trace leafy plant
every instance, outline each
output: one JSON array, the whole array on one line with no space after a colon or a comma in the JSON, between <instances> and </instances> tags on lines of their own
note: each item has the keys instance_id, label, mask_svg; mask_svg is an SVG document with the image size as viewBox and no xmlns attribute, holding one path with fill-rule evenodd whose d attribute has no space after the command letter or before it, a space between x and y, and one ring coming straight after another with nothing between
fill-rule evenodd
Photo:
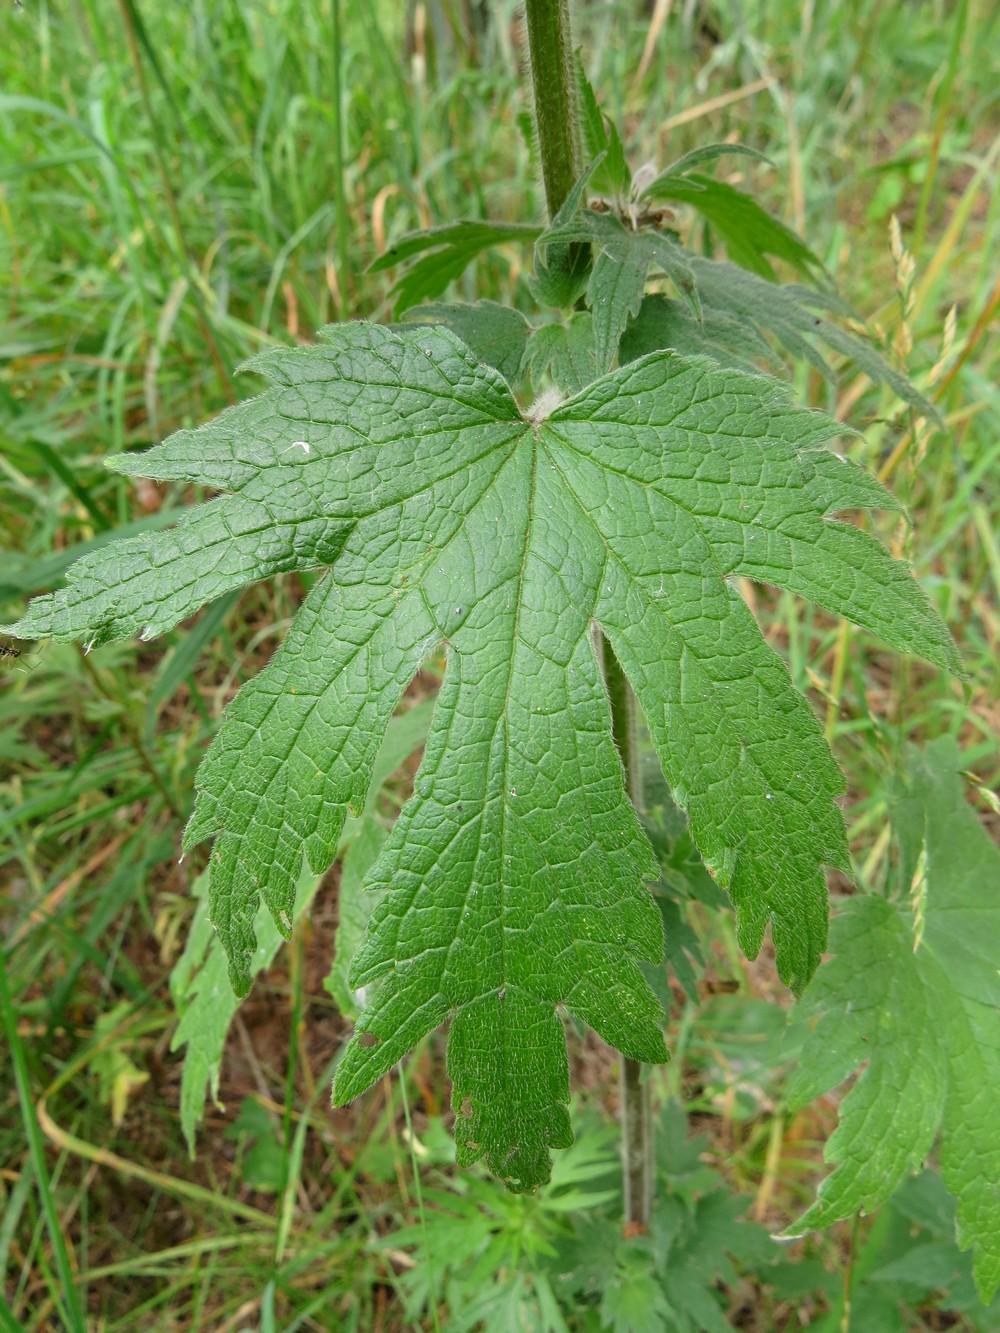
<instances>
[{"instance_id":1,"label":"leafy plant","mask_svg":"<svg viewBox=\"0 0 1000 1333\"><path fill-rule=\"evenodd\" d=\"M635 1059L665 1059L658 1009L634 962L662 956L662 929L643 882L655 867L623 787L592 635L599 624L635 685L668 779L703 854L736 904L742 947L755 955L771 923L781 977L800 990L818 965L827 932L822 862L848 868L837 796L843 785L813 718L726 577L742 573L809 596L904 648L954 666L951 642L908 573L856 527L828 521L834 511L894 503L873 480L823 447L840 427L796 407L769 381L662 351L607 376L550 413L520 411L505 382L446 330L345 325L324 331L324 346L266 353L253 363L277 388L116 467L165 479L209 480L230 494L193 510L168 534L126 541L74 565L65 591L36 601L15 632L29 636L151 637L231 587L282 569L330 564L269 667L241 691L203 768L186 847L215 834L209 904L238 995L249 989L259 900L283 932L290 929L303 850L316 873L332 861L348 809L362 810L379 741L406 684L442 640L450 658L413 796L369 879L385 890L352 970L353 985L380 983L338 1072L337 1096L352 1097L393 1065L420 1036L452 1014L450 1063L462 1159L484 1158L519 1186L544 1179L547 1148L569 1140L560 1003ZM420 441L420 474L413 476L413 441Z\"/></svg>"},{"instance_id":2,"label":"leafy plant","mask_svg":"<svg viewBox=\"0 0 1000 1333\"><path fill-rule=\"evenodd\" d=\"M834 956L819 972L805 994L800 1016L810 1027L791 1088L792 1100L801 1104L828 1090L865 1062L866 1068L842 1104L839 1127L826 1148L834 1169L796 1228L823 1226L859 1211L869 1212L887 1200L908 1173L921 1167L941 1131L941 1178L958 1201L957 1232L962 1247L973 1247L976 1283L985 1302L1000 1288L1000 1153L995 1132L1000 1119L1000 1058L996 1038L1000 988L1000 855L964 798L958 747L947 737L911 755L906 778L899 784L893 820L901 848L900 894L896 901L873 894L851 899L836 916L830 945Z\"/></svg>"},{"instance_id":3,"label":"leafy plant","mask_svg":"<svg viewBox=\"0 0 1000 1333\"><path fill-rule=\"evenodd\" d=\"M784 351L832 376L818 340L928 416L934 410L860 338L834 321L841 307L830 291L775 284L774 259L809 277L821 268L806 246L751 199L701 172L723 149L696 152L649 180L627 169L620 131L604 120L571 54L563 5L528 4L541 152L551 225L458 223L403 239L381 263L416 260L397 287L406 326L331 325L318 346L266 352L246 364L273 386L202 427L111 462L118 473L207 486L224 494L185 513L171 529L101 544L70 568L65 589L35 601L9 632L26 638L150 639L231 590L280 572L324 569L270 665L239 693L201 770L186 848L214 836L207 904L178 984L193 1063L185 1123L189 1134L216 1069L232 1003L212 1009L223 961L217 948L190 982L215 925L236 997L245 993L340 847L349 815L365 816L382 739L411 677L443 644L447 662L414 792L365 878L375 901L366 937L335 993L365 989L367 1003L336 1075L335 1097L347 1101L385 1073L425 1034L447 1018L459 1162L484 1161L516 1190L547 1180L550 1149L571 1143L563 1010L583 1020L634 1061L666 1060L661 1009L640 968L663 959L662 917L645 886L659 866L629 797L628 682L634 688L670 788L707 867L736 907L739 942L752 958L771 927L781 979L801 994L827 946L826 865L850 871L839 798L845 786L814 717L732 583L739 576L788 590L945 669L961 669L949 634L905 566L841 513L900 506L879 483L828 447L846 428L798 405L758 368ZM486 246L533 242L538 324L491 304L411 306L444 290ZM717 263L682 246L661 201L696 209L728 245L733 263ZM893 1172L926 1154L936 1122L926 1107ZM812 1221L884 1195L870 1186L818 1211ZM573 101L583 91L583 155Z\"/></svg>"}]
</instances>

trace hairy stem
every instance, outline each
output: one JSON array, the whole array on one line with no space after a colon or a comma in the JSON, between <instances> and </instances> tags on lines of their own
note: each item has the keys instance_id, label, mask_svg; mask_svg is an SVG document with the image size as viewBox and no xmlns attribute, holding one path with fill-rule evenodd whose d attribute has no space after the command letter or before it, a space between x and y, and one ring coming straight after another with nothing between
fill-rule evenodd
<instances>
[{"instance_id":1,"label":"hairy stem","mask_svg":"<svg viewBox=\"0 0 1000 1333\"><path fill-rule=\"evenodd\" d=\"M624 1198L624 1214L627 1227L631 1233L648 1232L653 1191L652 1128L649 1083L644 1079L642 1062L623 1056L620 1068L620 1085ZM634 693L621 665L607 640L602 638L603 669L611 706L613 737L624 767L627 794L635 807L642 805L642 779L636 729L636 702Z\"/></svg>"},{"instance_id":2,"label":"hairy stem","mask_svg":"<svg viewBox=\"0 0 1000 1333\"><path fill-rule=\"evenodd\" d=\"M573 65L571 26L568 0L528 0L525 6L537 135L546 200L550 217L556 214L575 183L580 172L579 123Z\"/></svg>"}]
</instances>

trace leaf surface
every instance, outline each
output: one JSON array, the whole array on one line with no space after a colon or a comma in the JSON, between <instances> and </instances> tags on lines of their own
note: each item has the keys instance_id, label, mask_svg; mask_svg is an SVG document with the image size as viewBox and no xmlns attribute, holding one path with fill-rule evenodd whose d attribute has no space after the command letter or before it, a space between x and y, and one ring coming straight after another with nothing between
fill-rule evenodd
<instances>
[{"instance_id":1,"label":"leaf surface","mask_svg":"<svg viewBox=\"0 0 1000 1333\"><path fill-rule=\"evenodd\" d=\"M548 374L564 395L571 395L581 391L597 377L593 321L590 311L577 311L564 322L545 324L536 329L529 338L525 354L525 369L536 387Z\"/></svg>"},{"instance_id":2,"label":"leaf surface","mask_svg":"<svg viewBox=\"0 0 1000 1333\"><path fill-rule=\"evenodd\" d=\"M208 1091L217 1105L221 1067L227 1036L240 1002L228 979L226 954L212 928L208 910L208 882L211 875L206 870L193 887L199 905L184 950L170 976L171 997L182 1018L171 1041L171 1050L185 1049L180 1098L181 1127L190 1151L194 1153L196 1130L203 1118ZM255 919L256 948L248 967L253 975L269 968L282 944L282 934L262 903ZM319 883L316 875L305 872L296 887L291 919L296 920L307 908Z\"/></svg>"},{"instance_id":3,"label":"leaf surface","mask_svg":"<svg viewBox=\"0 0 1000 1333\"><path fill-rule=\"evenodd\" d=\"M740 574L800 593L878 633L890 644L954 666L954 646L909 573L862 531L831 519L837 510L893 503L877 483L824 447L840 427L794 405L775 382L660 352L597 381L543 420L523 416L503 379L442 326L397 330L351 323L326 329L322 346L266 352L250 364L274 382L263 396L116 466L124 472L210 484L227 493L190 511L174 530L95 551L75 566L65 590L33 603L16 634L102 639L165 629L204 601L278 569L326 566L269 666L239 692L201 769L187 846L213 836L210 908L238 994L249 988L261 900L283 934L289 932L303 860L317 873L332 861L346 816L363 810L380 741L406 685L441 644L448 660L416 786L367 880L380 896L348 979L370 999L338 1070L334 1095L343 1102L372 1084L438 1023L451 1018L449 1059L460 1161L482 1158L516 1189L536 1185L548 1172L548 1149L569 1142L567 1061L560 1011L569 1011L630 1057L665 1060L660 1010L638 967L663 956L661 919L644 881L657 877L657 864L626 795L594 642L599 625L635 688L669 784L705 860L736 905L740 943L753 956L771 925L781 977L799 991L817 967L827 937L823 864L848 867L838 796L844 786L815 719L730 581Z\"/></svg>"},{"instance_id":4,"label":"leaf surface","mask_svg":"<svg viewBox=\"0 0 1000 1333\"><path fill-rule=\"evenodd\" d=\"M689 261L703 308L726 315L774 336L793 357L807 362L833 383L838 378L825 356L815 345L813 339L853 361L875 384L887 384L900 400L938 421L935 407L881 357L871 343L865 338L823 317L818 311L847 314L841 302L831 294L796 284L777 284L734 264L690 256Z\"/></svg>"},{"instance_id":5,"label":"leaf surface","mask_svg":"<svg viewBox=\"0 0 1000 1333\"><path fill-rule=\"evenodd\" d=\"M710 356L721 364L749 371L755 370L761 361L780 368L780 359L754 325L719 311L704 308L700 321L678 301L656 293L645 296L636 316L624 331L619 346L619 361L623 365L655 351L668 348L688 356Z\"/></svg>"},{"instance_id":6,"label":"leaf surface","mask_svg":"<svg viewBox=\"0 0 1000 1333\"><path fill-rule=\"evenodd\" d=\"M590 179L592 189L601 193L622 197L629 186L631 177L618 128L601 110L592 86L586 74L579 50L575 58L575 65L585 160L592 162L601 159Z\"/></svg>"}]
</instances>

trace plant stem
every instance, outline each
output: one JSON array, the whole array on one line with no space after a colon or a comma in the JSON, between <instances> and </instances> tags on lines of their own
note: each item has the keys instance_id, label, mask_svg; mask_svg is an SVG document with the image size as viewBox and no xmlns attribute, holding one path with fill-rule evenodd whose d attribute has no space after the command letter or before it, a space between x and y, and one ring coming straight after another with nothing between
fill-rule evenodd
<instances>
[{"instance_id":1,"label":"plant stem","mask_svg":"<svg viewBox=\"0 0 1000 1333\"><path fill-rule=\"evenodd\" d=\"M544 187L550 218L555 216L580 174L579 123L574 74L569 0L528 0L525 6L536 126Z\"/></svg>"},{"instance_id":2,"label":"plant stem","mask_svg":"<svg viewBox=\"0 0 1000 1333\"><path fill-rule=\"evenodd\" d=\"M649 1083L643 1077L642 1063L623 1055L620 1070L620 1090L625 1224L631 1233L645 1233L649 1227L653 1187L652 1124ZM603 669L611 707L612 732L625 772L626 791L633 805L640 808L642 802L642 779L636 731L636 698L625 673L607 640L602 638Z\"/></svg>"},{"instance_id":3,"label":"plant stem","mask_svg":"<svg viewBox=\"0 0 1000 1333\"><path fill-rule=\"evenodd\" d=\"M574 72L569 0L527 0L525 5L537 136L549 217L555 216L578 178L581 170L576 82ZM635 1233L648 1231L652 1196L652 1140L648 1082L642 1078L642 1063L622 1056L621 1087L625 1215L626 1228ZM607 641L601 638L605 679L610 699L613 735L625 770L626 791L634 806L642 803L641 778L635 732L636 699L624 672Z\"/></svg>"}]
</instances>

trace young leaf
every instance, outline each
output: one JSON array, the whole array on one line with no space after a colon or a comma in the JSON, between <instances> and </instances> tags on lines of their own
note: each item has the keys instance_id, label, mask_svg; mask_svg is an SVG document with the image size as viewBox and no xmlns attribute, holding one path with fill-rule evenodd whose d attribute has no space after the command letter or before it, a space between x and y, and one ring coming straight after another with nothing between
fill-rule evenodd
<instances>
[{"instance_id":1,"label":"young leaf","mask_svg":"<svg viewBox=\"0 0 1000 1333\"><path fill-rule=\"evenodd\" d=\"M807 278L824 270L820 260L792 229L768 213L750 196L714 178L697 174L684 176L664 173L643 192L647 198L687 204L705 217L725 241L729 257L739 265L774 282L777 276L768 259L769 255L786 261Z\"/></svg>"},{"instance_id":2,"label":"young leaf","mask_svg":"<svg viewBox=\"0 0 1000 1333\"><path fill-rule=\"evenodd\" d=\"M629 188L630 174L619 132L615 124L601 112L592 85L587 77L580 52L576 51L575 61L584 152L587 162L603 157L590 182L597 193L623 197Z\"/></svg>"},{"instance_id":3,"label":"young leaf","mask_svg":"<svg viewBox=\"0 0 1000 1333\"><path fill-rule=\"evenodd\" d=\"M689 262L704 309L745 322L751 328L772 334L794 357L806 361L833 383L838 379L823 355L814 347L810 339L815 338L853 361L875 383L888 385L898 397L921 413L939 420L936 409L908 381L885 362L869 341L821 317L816 310L843 310L841 303L830 294L799 285L773 283L735 265L706 259L691 255Z\"/></svg>"},{"instance_id":4,"label":"young leaf","mask_svg":"<svg viewBox=\"0 0 1000 1333\"><path fill-rule=\"evenodd\" d=\"M943 1180L958 1202L957 1229L960 1246L974 1249L974 1275L983 1301L990 1301L1000 1285L1000 1010L1000 854L963 797L960 752L949 737L912 756L896 819L907 825L919 819L926 862L925 881L919 886L922 932L917 936L911 916L877 897L853 898L834 923L834 959L820 971L804 999L804 1016L816 1024L803 1049L791 1095L800 1103L836 1084L865 1059L869 1067L842 1104L841 1123L828 1148L836 1167L796 1229L821 1225L879 1205L926 1156L939 1125L943 1126L940 1167Z\"/></svg>"},{"instance_id":5,"label":"young leaf","mask_svg":"<svg viewBox=\"0 0 1000 1333\"><path fill-rule=\"evenodd\" d=\"M606 155L602 152L583 172L565 199L547 232L543 231L535 244L534 257L534 272L529 281L529 288L538 304L568 310L574 306L586 288L591 268L589 246L578 243L587 237L574 237L571 244L559 243L549 244L550 232L576 219L582 207L585 191L592 177L602 168Z\"/></svg>"},{"instance_id":6,"label":"young leaf","mask_svg":"<svg viewBox=\"0 0 1000 1333\"><path fill-rule=\"evenodd\" d=\"M554 224L543 236L540 243L591 241L599 247L587 288L587 303L592 313L598 373L603 374L610 368L622 334L629 322L639 312L649 267L659 267L671 280L681 296L687 301L695 315L700 316L701 308L689 259L683 250L667 236L648 228L633 230L612 215L584 210L568 221Z\"/></svg>"},{"instance_id":7,"label":"young leaf","mask_svg":"<svg viewBox=\"0 0 1000 1333\"><path fill-rule=\"evenodd\" d=\"M536 388L547 374L564 395L571 395L580 391L597 378L594 342L593 320L589 311L579 311L570 316L566 322L543 325L534 331L528 342L525 354L524 368Z\"/></svg>"},{"instance_id":8,"label":"young leaf","mask_svg":"<svg viewBox=\"0 0 1000 1333\"><path fill-rule=\"evenodd\" d=\"M675 177L684 176L694 168L716 161L722 156L731 155L745 156L772 166L774 165L766 155L746 145L735 143L715 143L701 146L685 154L659 173L642 192L646 197L655 197L655 193L661 182Z\"/></svg>"},{"instance_id":9,"label":"young leaf","mask_svg":"<svg viewBox=\"0 0 1000 1333\"><path fill-rule=\"evenodd\" d=\"M334 1094L344 1102L383 1075L427 1032L451 1016L449 1055L460 1161L482 1158L516 1188L545 1179L549 1148L569 1141L567 1059L558 1008L564 1007L628 1056L664 1060L661 1013L637 966L663 956L661 920L644 882L657 867L625 791L593 638L599 625L635 687L669 783L705 859L736 905L740 943L753 956L771 923L780 975L800 991L818 964L827 937L823 864L848 867L838 796L843 784L815 719L729 580L735 574L763 580L809 598L942 666L958 664L951 639L907 571L860 529L830 520L834 511L893 503L878 483L822 447L841 427L797 407L774 382L661 352L601 379L544 419L522 415L505 382L444 327L397 330L350 323L325 330L323 346L266 352L249 364L275 381L271 391L141 455L117 459L119 471L225 486L229 493L197 508L174 531L90 554L60 593L35 601L14 634L99 639L164 629L207 598L278 568L333 567L313 588L269 666L240 691L202 768L186 845L215 835L209 911L228 952L234 989L248 990L260 898L284 933L289 931L303 854L316 872L331 862L347 812L362 810L381 736L406 685L436 645L446 644L448 664L415 788L368 880L382 894L349 981L371 987L369 1005L339 1066Z\"/></svg>"},{"instance_id":10,"label":"young leaf","mask_svg":"<svg viewBox=\"0 0 1000 1333\"><path fill-rule=\"evenodd\" d=\"M542 227L524 223L495 223L479 221L460 221L435 228L409 233L375 260L369 268L370 273L384 271L418 254L423 256L409 267L392 289L396 296L395 312L398 317L410 307L443 294L450 282L461 276L471 261L486 249L510 242L531 243L538 237Z\"/></svg>"},{"instance_id":11,"label":"young leaf","mask_svg":"<svg viewBox=\"0 0 1000 1333\"><path fill-rule=\"evenodd\" d=\"M407 323L440 322L453 331L470 349L478 359L495 368L512 386L517 381L530 331L527 321L518 311L491 301L482 300L474 304L455 304L429 303L412 308L407 314Z\"/></svg>"}]
</instances>

